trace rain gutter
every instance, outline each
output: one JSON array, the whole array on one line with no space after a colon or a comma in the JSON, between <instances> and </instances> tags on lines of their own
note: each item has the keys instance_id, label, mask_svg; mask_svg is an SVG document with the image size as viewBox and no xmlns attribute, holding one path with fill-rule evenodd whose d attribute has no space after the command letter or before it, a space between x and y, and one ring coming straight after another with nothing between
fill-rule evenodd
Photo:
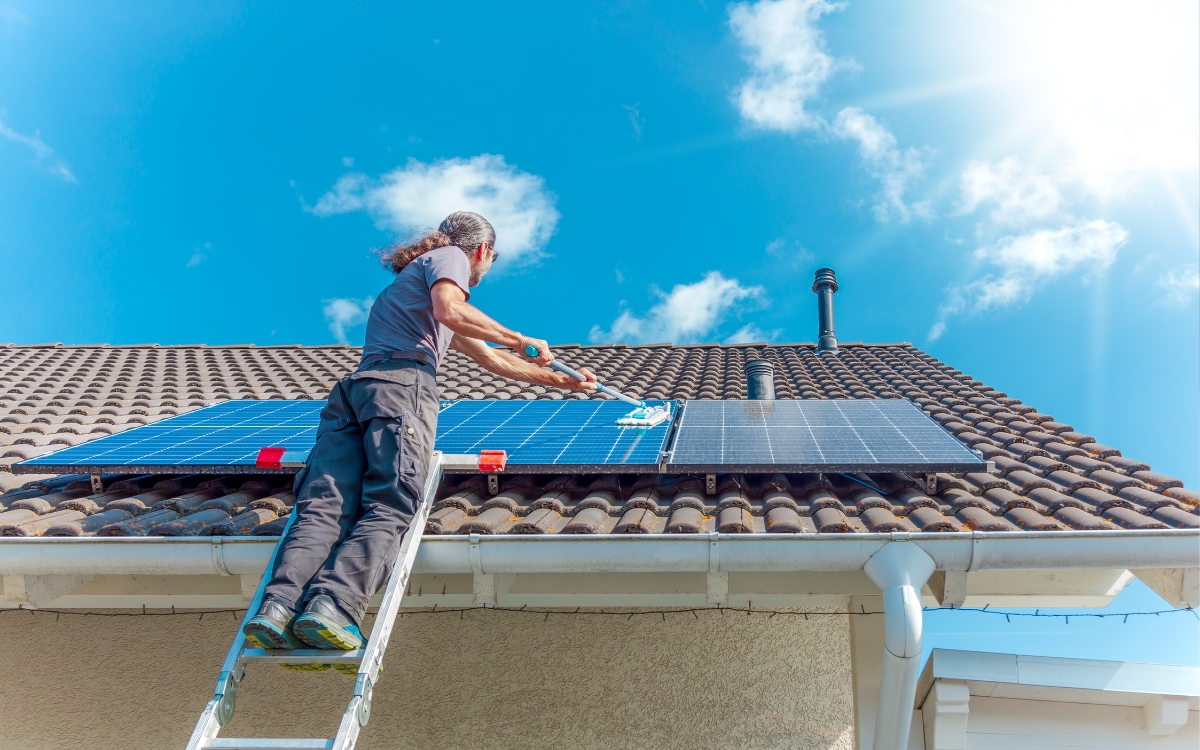
<instances>
[{"instance_id":1,"label":"rain gutter","mask_svg":"<svg viewBox=\"0 0 1200 750\"><path fill-rule=\"evenodd\" d=\"M1126 530L1118 531L908 533L904 532L833 535L726 534L632 535L508 535L430 536L421 542L414 574L490 573L623 573L712 572L723 572L858 571L889 542L908 541L931 557L937 570L972 571L999 570L1200 568L1200 530ZM49 575L261 575L277 538L240 537L40 538L0 539L0 574Z\"/></svg>"}]
</instances>

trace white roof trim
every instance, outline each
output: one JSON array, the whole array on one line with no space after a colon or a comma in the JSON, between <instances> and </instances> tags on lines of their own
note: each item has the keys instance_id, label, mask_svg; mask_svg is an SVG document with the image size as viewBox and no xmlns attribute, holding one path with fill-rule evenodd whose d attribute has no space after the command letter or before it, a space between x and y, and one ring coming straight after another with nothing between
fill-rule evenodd
<instances>
[{"instance_id":1,"label":"white roof trim","mask_svg":"<svg viewBox=\"0 0 1200 750\"><path fill-rule=\"evenodd\" d=\"M915 535L905 532L833 535L728 534L666 535L561 535L431 536L422 541L413 573L593 573L857 571L888 542L910 541L932 556L939 570L1005 570L1200 568L1200 530L1124 530L1116 532L975 532ZM260 575L278 539L266 537L31 538L0 539L0 575Z\"/></svg>"},{"instance_id":2,"label":"white roof trim","mask_svg":"<svg viewBox=\"0 0 1200 750\"><path fill-rule=\"evenodd\" d=\"M923 704L935 680L943 679L966 682L973 696L1035 699L1111 705L1141 706L1157 695L1187 697L1194 711L1200 704L1200 667L1100 660L1034 656L1000 653L934 649L926 665L918 686L916 704L918 708Z\"/></svg>"}]
</instances>

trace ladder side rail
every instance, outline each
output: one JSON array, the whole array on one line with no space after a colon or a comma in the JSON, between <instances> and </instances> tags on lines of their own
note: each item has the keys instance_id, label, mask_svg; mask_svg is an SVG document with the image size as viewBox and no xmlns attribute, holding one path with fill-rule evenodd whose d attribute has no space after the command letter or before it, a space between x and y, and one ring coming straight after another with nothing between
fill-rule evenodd
<instances>
[{"instance_id":1,"label":"ladder side rail","mask_svg":"<svg viewBox=\"0 0 1200 750\"><path fill-rule=\"evenodd\" d=\"M369 720L373 695L373 687L382 669L383 658L403 599L430 511L442 476L442 453L433 452L422 498L399 550L393 571L385 588L385 592L360 664L353 696L344 713L333 743L334 750L352 750L361 729Z\"/></svg>"},{"instance_id":2,"label":"ladder side rail","mask_svg":"<svg viewBox=\"0 0 1200 750\"><path fill-rule=\"evenodd\" d=\"M382 667L383 656L388 644L398 611L404 597L418 550L441 478L440 453L435 453L431 460L423 497L398 552L393 574L386 585L371 634L365 647L359 673L368 674L373 683L377 679Z\"/></svg>"},{"instance_id":3,"label":"ladder side rail","mask_svg":"<svg viewBox=\"0 0 1200 750\"><path fill-rule=\"evenodd\" d=\"M271 571L280 548L280 544L290 530L298 515L294 505L287 522L272 552L258 586L222 665L213 695L201 715L187 745L187 750L200 750L210 740L216 737L220 727L231 719L235 705L237 687L244 675L244 665L240 662L246 643L242 629L256 614L262 603L265 587L269 583Z\"/></svg>"}]
</instances>

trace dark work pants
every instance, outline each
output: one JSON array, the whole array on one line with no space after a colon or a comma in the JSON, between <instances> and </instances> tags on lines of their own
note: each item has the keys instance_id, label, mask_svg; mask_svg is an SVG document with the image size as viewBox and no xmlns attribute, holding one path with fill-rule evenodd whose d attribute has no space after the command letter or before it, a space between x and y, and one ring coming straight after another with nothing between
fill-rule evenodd
<instances>
[{"instance_id":1,"label":"dark work pants","mask_svg":"<svg viewBox=\"0 0 1200 750\"><path fill-rule=\"evenodd\" d=\"M413 360L386 360L340 380L331 391L327 407L322 411L316 441L307 463L294 480L297 517L281 544L264 596L301 610L314 595L327 594L360 625L369 599L388 579L403 536L412 520L425 483L434 442L439 406L433 368Z\"/></svg>"}]
</instances>

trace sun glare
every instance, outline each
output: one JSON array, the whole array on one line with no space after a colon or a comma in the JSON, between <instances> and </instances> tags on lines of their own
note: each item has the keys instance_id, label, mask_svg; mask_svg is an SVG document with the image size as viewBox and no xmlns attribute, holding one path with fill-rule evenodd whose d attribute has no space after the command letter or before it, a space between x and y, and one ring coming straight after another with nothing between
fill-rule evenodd
<instances>
[{"instance_id":1,"label":"sun glare","mask_svg":"<svg viewBox=\"0 0 1200 750\"><path fill-rule=\"evenodd\" d=\"M959 37L963 53L984 71L1001 72L1014 86L1011 116L1029 134L1042 141L1046 150L1066 149L1071 158L1069 168L1099 193L1119 191L1122 179L1135 172L1190 172L1200 167L1200 4L1192 0L1149 0L1142 2L1027 0L975 6L984 10L979 28Z\"/></svg>"}]
</instances>

